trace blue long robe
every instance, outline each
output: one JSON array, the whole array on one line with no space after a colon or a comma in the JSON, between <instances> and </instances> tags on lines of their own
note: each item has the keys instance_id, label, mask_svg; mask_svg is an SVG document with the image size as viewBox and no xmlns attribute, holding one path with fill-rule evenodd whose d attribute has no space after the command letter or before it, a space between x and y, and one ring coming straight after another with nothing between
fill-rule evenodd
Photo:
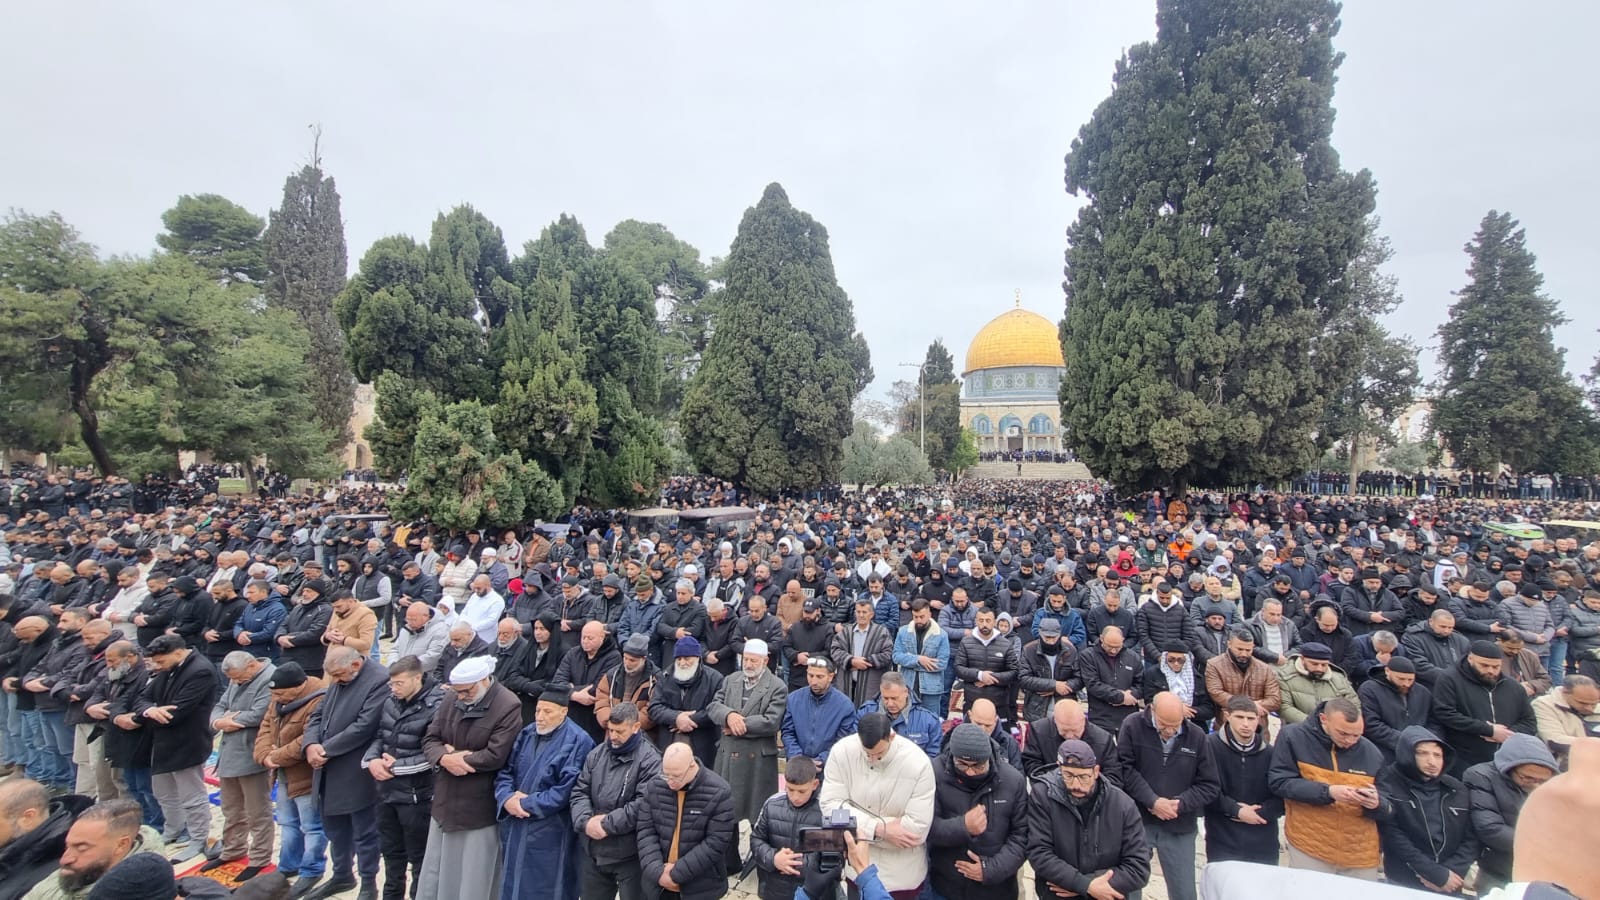
<instances>
[{"instance_id":1,"label":"blue long robe","mask_svg":"<svg viewBox=\"0 0 1600 900\"><path fill-rule=\"evenodd\" d=\"M548 735L540 736L532 724L523 729L514 743L509 763L495 778L495 794L504 872L499 900L576 900L580 894L581 877L578 840L569 817L569 801L584 760L596 742L569 718ZM527 818L514 817L505 811L504 802L517 791L527 794L519 803L531 815Z\"/></svg>"}]
</instances>

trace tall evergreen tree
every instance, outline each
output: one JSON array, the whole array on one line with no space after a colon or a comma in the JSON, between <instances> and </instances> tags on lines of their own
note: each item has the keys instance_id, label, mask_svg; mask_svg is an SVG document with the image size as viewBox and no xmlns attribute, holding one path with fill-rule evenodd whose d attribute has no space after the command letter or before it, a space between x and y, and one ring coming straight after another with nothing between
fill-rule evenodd
<instances>
[{"instance_id":1,"label":"tall evergreen tree","mask_svg":"<svg viewBox=\"0 0 1600 900\"><path fill-rule=\"evenodd\" d=\"M166 251L188 257L201 270L211 273L223 284L247 283L260 285L267 277L266 255L262 235L266 221L219 194L182 195L174 206L161 216L166 232L157 236L157 244Z\"/></svg>"},{"instance_id":2,"label":"tall evergreen tree","mask_svg":"<svg viewBox=\"0 0 1600 900\"><path fill-rule=\"evenodd\" d=\"M551 517L565 510L559 489L538 466L524 462L517 452L505 449L493 430L490 413L476 401L464 401L428 411L419 423L406 491L390 504L397 515L428 518L437 525L453 529L473 529L521 524L534 517Z\"/></svg>"},{"instance_id":3,"label":"tall evergreen tree","mask_svg":"<svg viewBox=\"0 0 1600 900\"><path fill-rule=\"evenodd\" d=\"M532 282L522 287L496 342L504 347L499 379L498 399L492 411L495 431L504 436L505 445L550 474L568 502L576 498L583 486L592 438L600 418L595 388L584 380L582 354L572 309L572 283L570 275L552 266L538 271Z\"/></svg>"},{"instance_id":4,"label":"tall evergreen tree","mask_svg":"<svg viewBox=\"0 0 1600 900\"><path fill-rule=\"evenodd\" d=\"M824 226L791 205L781 185L769 184L757 205L746 211L728 257L726 288L718 303L714 331L702 360L685 393L680 422L689 451L701 469L765 493L837 480L844 438L852 432L852 400L872 379L868 347L856 327L851 301L836 280Z\"/></svg>"},{"instance_id":5,"label":"tall evergreen tree","mask_svg":"<svg viewBox=\"0 0 1600 900\"><path fill-rule=\"evenodd\" d=\"M923 365L923 376L929 385L956 383L956 377L953 356L941 339L935 339L928 347Z\"/></svg>"},{"instance_id":6,"label":"tall evergreen tree","mask_svg":"<svg viewBox=\"0 0 1600 900\"><path fill-rule=\"evenodd\" d=\"M1380 320L1399 306L1401 300L1396 279L1381 269L1394 255L1388 239L1380 234L1377 217L1369 217L1365 244L1346 272L1352 304L1349 313L1333 324L1325 338L1333 355L1343 361L1356 376L1330 397L1318 437L1323 447L1345 440L1352 468L1349 489L1353 494L1358 486L1355 468L1365 458L1364 450L1392 440L1391 424L1415 398L1420 382L1417 360L1418 348L1407 338L1390 334Z\"/></svg>"},{"instance_id":7,"label":"tall evergreen tree","mask_svg":"<svg viewBox=\"0 0 1600 900\"><path fill-rule=\"evenodd\" d=\"M344 336L334 316L334 301L346 284L347 252L339 196L333 179L320 169L320 160L314 156L312 162L286 179L280 208L271 212L263 240L266 253L265 293L269 303L296 313L310 337L309 359L313 372L308 388L317 420L342 443L347 440L355 387L345 355Z\"/></svg>"},{"instance_id":8,"label":"tall evergreen tree","mask_svg":"<svg viewBox=\"0 0 1600 900\"><path fill-rule=\"evenodd\" d=\"M710 276L695 247L675 237L665 226L626 219L605 236L604 254L654 287L655 316L660 336L663 375L658 410L670 416L676 414L681 403L683 391L710 339L712 311L716 294L710 290Z\"/></svg>"},{"instance_id":9,"label":"tall evergreen tree","mask_svg":"<svg viewBox=\"0 0 1600 900\"><path fill-rule=\"evenodd\" d=\"M481 261L504 255L503 243L497 251L483 243L500 232L467 206L435 218L428 245L401 234L377 240L362 258L356 274L335 302L335 310L348 338L350 360L357 378L370 382L386 370L431 389L442 400L492 399L494 391L488 336L479 317L485 306L479 297L493 295L490 305L508 304L513 286ZM487 281L486 290L475 286Z\"/></svg>"},{"instance_id":10,"label":"tall evergreen tree","mask_svg":"<svg viewBox=\"0 0 1600 900\"><path fill-rule=\"evenodd\" d=\"M1095 472L1126 488L1282 478L1314 462L1325 404L1352 376L1325 336L1352 306L1344 272L1360 249L1374 190L1369 175L1344 172L1330 142L1339 6L1332 0L1158 0L1156 41L1135 46L1118 62L1112 93L1081 130L1066 160L1067 189L1089 201L1069 231L1063 340L1067 366L1062 388L1063 421L1079 453Z\"/></svg>"},{"instance_id":11,"label":"tall evergreen tree","mask_svg":"<svg viewBox=\"0 0 1600 900\"><path fill-rule=\"evenodd\" d=\"M1564 353L1554 344L1553 329L1566 321L1556 302L1542 292L1543 280L1519 223L1510 214L1490 210L1465 250L1470 257L1468 285L1457 294L1446 321L1438 330L1442 371L1432 420L1459 467L1496 473L1503 464L1517 471L1531 471L1545 449L1562 435L1564 419L1581 408L1580 392L1565 370Z\"/></svg>"}]
</instances>

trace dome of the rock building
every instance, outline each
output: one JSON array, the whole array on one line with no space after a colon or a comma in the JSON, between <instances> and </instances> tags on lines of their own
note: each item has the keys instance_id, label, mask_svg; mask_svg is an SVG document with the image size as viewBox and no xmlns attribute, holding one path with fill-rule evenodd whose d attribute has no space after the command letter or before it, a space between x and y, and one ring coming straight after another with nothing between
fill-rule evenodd
<instances>
[{"instance_id":1,"label":"dome of the rock building","mask_svg":"<svg viewBox=\"0 0 1600 900\"><path fill-rule=\"evenodd\" d=\"M992 320L980 330L969 345L963 375L980 370L1000 368L1037 366L1064 368L1064 359L1057 325L1043 316L1025 309L1015 308L1004 313Z\"/></svg>"}]
</instances>

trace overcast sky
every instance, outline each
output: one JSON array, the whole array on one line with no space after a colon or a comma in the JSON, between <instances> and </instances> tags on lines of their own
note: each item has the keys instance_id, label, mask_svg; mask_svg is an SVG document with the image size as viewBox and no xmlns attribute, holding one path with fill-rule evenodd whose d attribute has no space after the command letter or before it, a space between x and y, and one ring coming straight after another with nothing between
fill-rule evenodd
<instances>
[{"instance_id":1,"label":"overcast sky","mask_svg":"<svg viewBox=\"0 0 1600 900\"><path fill-rule=\"evenodd\" d=\"M961 364L969 338L1021 290L1024 306L1059 320L1064 232L1079 204L1064 192L1062 159L1076 131L1108 93L1114 64L1124 48L1154 36L1154 2L941 3L497 2L51 3L9 3L7 52L0 56L0 207L60 212L107 253L148 253L162 213L182 193L218 192L264 215L279 200L284 177L310 155L310 122L323 126L322 159L342 193L352 268L375 238L400 231L424 238L436 213L469 201L502 227L513 253L562 211L578 215L594 244L622 218L662 222L709 257L725 255L743 212L772 180L829 229L837 273L870 342L878 397L940 336ZM1463 247L1488 209L1510 210L1526 227L1548 289L1573 321L1556 334L1573 372L1588 370L1600 345L1590 222L1600 197L1592 172L1596 134L1589 54L1600 20L1597 4L1351 0L1343 18L1335 142L1347 168L1371 168L1379 184L1378 211L1398 253L1391 267L1407 300L1392 325L1427 344L1466 274Z\"/></svg>"}]
</instances>

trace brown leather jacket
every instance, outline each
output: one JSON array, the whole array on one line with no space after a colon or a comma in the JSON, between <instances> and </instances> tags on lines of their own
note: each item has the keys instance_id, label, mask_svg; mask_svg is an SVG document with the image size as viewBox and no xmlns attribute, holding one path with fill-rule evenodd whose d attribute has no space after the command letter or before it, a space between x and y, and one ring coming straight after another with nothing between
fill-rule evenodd
<instances>
[{"instance_id":1,"label":"brown leather jacket","mask_svg":"<svg viewBox=\"0 0 1600 900\"><path fill-rule=\"evenodd\" d=\"M277 783L285 786L290 798L310 794L313 781L313 769L304 759L302 737L311 715L325 697L325 683L322 678L310 677L300 688L295 698L284 705L272 700L260 727L252 756L258 763L276 771Z\"/></svg>"}]
</instances>

